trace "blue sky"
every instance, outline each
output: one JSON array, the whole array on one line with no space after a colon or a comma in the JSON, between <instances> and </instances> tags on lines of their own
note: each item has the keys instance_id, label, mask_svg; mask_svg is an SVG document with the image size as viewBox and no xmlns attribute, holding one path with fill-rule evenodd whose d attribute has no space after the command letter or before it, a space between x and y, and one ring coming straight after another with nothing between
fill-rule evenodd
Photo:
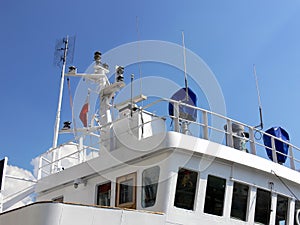
<instances>
[{"instance_id":1,"label":"blue sky","mask_svg":"<svg viewBox=\"0 0 300 225\"><path fill-rule=\"evenodd\" d=\"M272 0L232 0L156 1L123 1L119 0L103 1L84 1L64 0L42 1L35 0L17 1L0 0L0 71L1 75L0 92L1 106L0 157L9 156L9 163L31 170L30 160L45 151L52 145L53 132L61 72L58 67L53 66L54 45L56 40L67 35L76 35L76 47L73 63L83 72L90 64L95 50L107 51L119 45L138 40L136 29L136 17L139 17L139 26L140 40L161 40L181 44L181 31L185 31L185 45L203 59L215 74L223 91L228 116L251 125L258 124L258 106L252 64L256 66L262 100L265 128L280 125L289 132L292 142L300 146L299 112L300 60L300 2L295 0L286 1ZM68 97L63 102L64 108L69 108ZM62 118L68 118L68 110L63 110ZM76 88L76 82L72 82L72 88Z\"/></svg>"}]
</instances>

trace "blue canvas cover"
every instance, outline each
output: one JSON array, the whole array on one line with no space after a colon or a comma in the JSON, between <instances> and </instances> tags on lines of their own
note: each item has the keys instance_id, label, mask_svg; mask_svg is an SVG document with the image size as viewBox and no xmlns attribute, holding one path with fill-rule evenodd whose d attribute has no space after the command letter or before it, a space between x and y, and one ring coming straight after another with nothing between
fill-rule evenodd
<instances>
[{"instance_id":1,"label":"blue canvas cover","mask_svg":"<svg viewBox=\"0 0 300 225\"><path fill-rule=\"evenodd\" d=\"M192 106L196 106L197 98L196 94L189 88L188 89L188 95L189 97L187 101L186 98L186 88L183 88L179 90L170 98L173 100L180 101L186 104L188 104ZM179 109L180 117L191 121L196 121L197 119L197 110L186 106L180 106ZM170 116L174 116L174 108L172 103L169 103L169 114Z\"/></svg>"},{"instance_id":2,"label":"blue canvas cover","mask_svg":"<svg viewBox=\"0 0 300 225\"><path fill-rule=\"evenodd\" d=\"M276 154L278 163L282 164L286 162L287 156L289 147L288 145L278 140L275 140L275 145L276 151L277 151L282 153L286 155ZM267 133L281 139L285 141L289 141L289 136L288 134L283 128L279 127L273 127L264 132ZM263 138L265 146L272 148L271 137L265 134L264 133ZM268 157L272 160L273 160L272 151L271 149L266 148L266 150Z\"/></svg>"}]
</instances>

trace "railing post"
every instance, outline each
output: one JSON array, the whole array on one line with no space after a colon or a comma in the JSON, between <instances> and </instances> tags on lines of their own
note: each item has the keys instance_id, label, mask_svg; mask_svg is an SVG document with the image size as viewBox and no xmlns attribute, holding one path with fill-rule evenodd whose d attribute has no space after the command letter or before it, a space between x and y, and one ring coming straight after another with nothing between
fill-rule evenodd
<instances>
[{"instance_id":1,"label":"railing post","mask_svg":"<svg viewBox=\"0 0 300 225\"><path fill-rule=\"evenodd\" d=\"M39 158L38 171L37 178L38 180L42 178L42 164L43 158L41 155Z\"/></svg>"},{"instance_id":2,"label":"railing post","mask_svg":"<svg viewBox=\"0 0 300 225\"><path fill-rule=\"evenodd\" d=\"M272 154L273 161L276 163L278 162L277 157L275 143L274 137L272 136L271 135L271 140Z\"/></svg>"},{"instance_id":3,"label":"railing post","mask_svg":"<svg viewBox=\"0 0 300 225\"><path fill-rule=\"evenodd\" d=\"M227 144L228 146L233 148L233 138L232 127L232 123L230 119L227 119L227 133L226 138Z\"/></svg>"},{"instance_id":4,"label":"railing post","mask_svg":"<svg viewBox=\"0 0 300 225\"><path fill-rule=\"evenodd\" d=\"M173 109L174 110L173 114L175 118L174 119L174 131L176 132L180 132L179 117L179 102L174 102L173 105L174 106Z\"/></svg>"},{"instance_id":5,"label":"railing post","mask_svg":"<svg viewBox=\"0 0 300 225\"><path fill-rule=\"evenodd\" d=\"M63 147L59 147L57 150L57 154L56 152L57 156L57 169L59 172L62 168L61 167L61 152Z\"/></svg>"},{"instance_id":6,"label":"railing post","mask_svg":"<svg viewBox=\"0 0 300 225\"><path fill-rule=\"evenodd\" d=\"M80 136L79 141L79 145L78 154L79 158L78 156L79 163L83 162L85 159L83 158L85 158L83 150L84 150L83 141L83 136Z\"/></svg>"},{"instance_id":7,"label":"railing post","mask_svg":"<svg viewBox=\"0 0 300 225\"><path fill-rule=\"evenodd\" d=\"M294 160L293 149L291 145L289 145L289 150L290 162L290 166L294 171L295 169L295 164Z\"/></svg>"},{"instance_id":8,"label":"railing post","mask_svg":"<svg viewBox=\"0 0 300 225\"><path fill-rule=\"evenodd\" d=\"M208 140L208 116L206 111L202 111L203 123L203 138L207 140Z\"/></svg>"},{"instance_id":9,"label":"railing post","mask_svg":"<svg viewBox=\"0 0 300 225\"><path fill-rule=\"evenodd\" d=\"M250 147L250 150L251 154L256 155L256 150L255 139L254 132L252 127L250 127L249 130Z\"/></svg>"},{"instance_id":10,"label":"railing post","mask_svg":"<svg viewBox=\"0 0 300 225\"><path fill-rule=\"evenodd\" d=\"M51 169L50 174L56 173L55 172L55 168L56 154L56 150L58 149L54 148L56 149L52 149L52 156Z\"/></svg>"}]
</instances>

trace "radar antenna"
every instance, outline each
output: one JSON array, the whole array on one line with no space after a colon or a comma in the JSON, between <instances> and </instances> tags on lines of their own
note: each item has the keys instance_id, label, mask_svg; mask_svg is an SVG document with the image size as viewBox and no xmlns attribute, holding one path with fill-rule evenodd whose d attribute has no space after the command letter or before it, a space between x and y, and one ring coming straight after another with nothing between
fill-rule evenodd
<instances>
[{"instance_id":1,"label":"radar antenna","mask_svg":"<svg viewBox=\"0 0 300 225\"><path fill-rule=\"evenodd\" d=\"M254 127L256 128L263 129L263 124L262 111L262 107L260 93L258 84L258 80L257 77L255 63L253 66L253 71L256 83L256 87L258 99L259 108L260 124Z\"/></svg>"}]
</instances>

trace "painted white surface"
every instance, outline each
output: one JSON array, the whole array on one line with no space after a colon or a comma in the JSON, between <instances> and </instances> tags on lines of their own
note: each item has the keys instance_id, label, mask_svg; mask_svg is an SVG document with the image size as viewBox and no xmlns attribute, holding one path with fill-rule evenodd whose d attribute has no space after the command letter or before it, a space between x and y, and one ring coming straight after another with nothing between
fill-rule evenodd
<instances>
[{"instance_id":1,"label":"painted white surface","mask_svg":"<svg viewBox=\"0 0 300 225\"><path fill-rule=\"evenodd\" d=\"M79 205L58 203L36 203L31 205L12 211L0 215L0 225L84 225L125 225L161 225L165 223L165 215L138 211L115 209L100 208L96 207Z\"/></svg>"}]
</instances>

